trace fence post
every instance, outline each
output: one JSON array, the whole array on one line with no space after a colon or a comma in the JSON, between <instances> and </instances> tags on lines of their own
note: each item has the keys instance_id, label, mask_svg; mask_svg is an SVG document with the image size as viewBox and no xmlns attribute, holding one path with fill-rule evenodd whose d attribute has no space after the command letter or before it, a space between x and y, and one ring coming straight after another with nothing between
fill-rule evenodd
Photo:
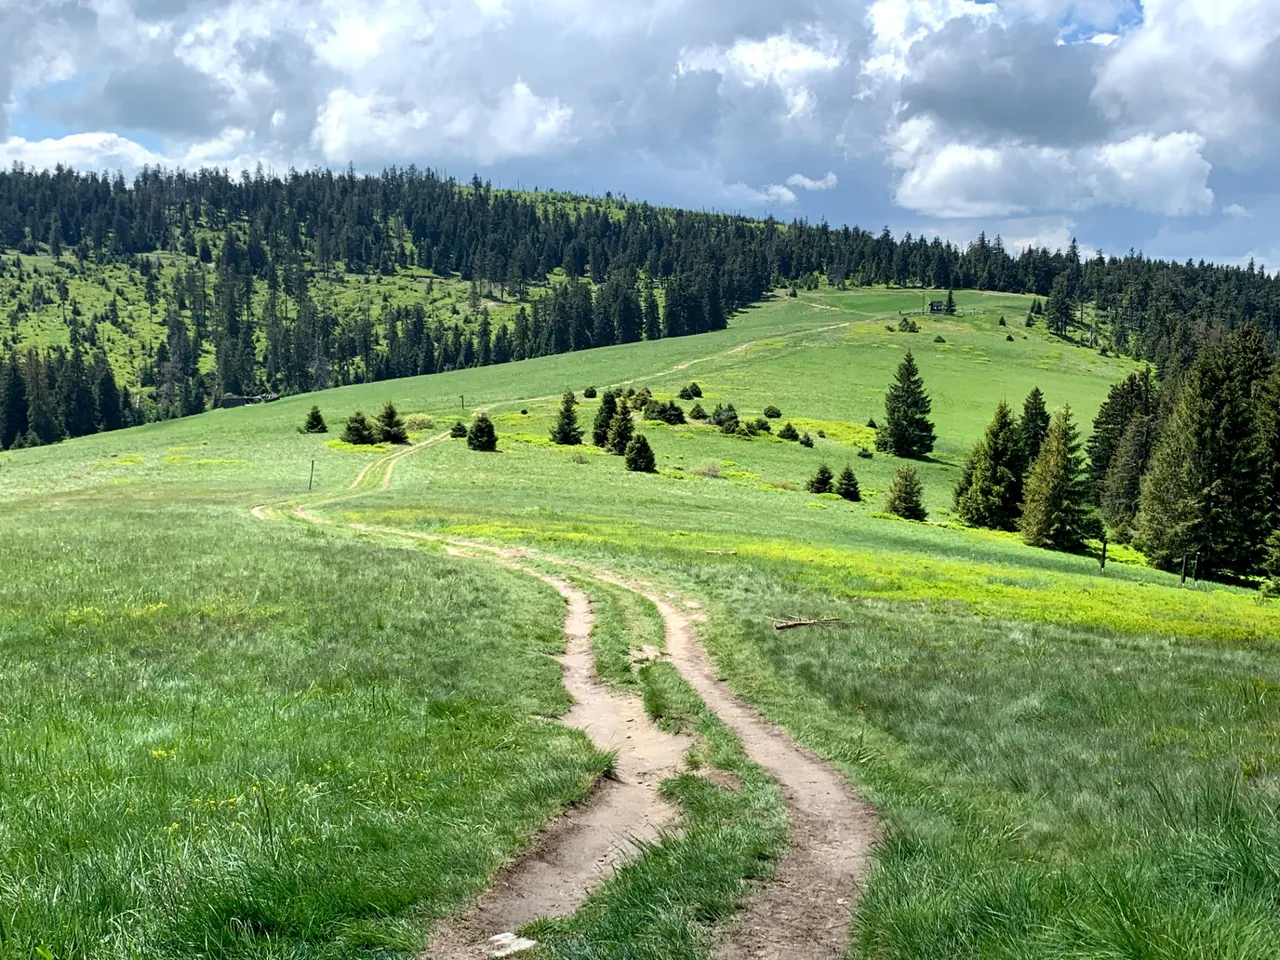
<instances>
[{"instance_id":1,"label":"fence post","mask_svg":"<svg viewBox=\"0 0 1280 960\"><path fill-rule=\"evenodd\" d=\"M309 481L308 486L308 490L311 492L314 478L315 459L311 460L311 467Z\"/></svg>"},{"instance_id":2,"label":"fence post","mask_svg":"<svg viewBox=\"0 0 1280 960\"><path fill-rule=\"evenodd\" d=\"M1184 554L1182 561L1181 578L1180 585L1185 585L1187 573L1187 556Z\"/></svg>"},{"instance_id":3,"label":"fence post","mask_svg":"<svg viewBox=\"0 0 1280 960\"><path fill-rule=\"evenodd\" d=\"M1105 534L1102 539L1102 546L1100 558L1100 570L1105 571L1105 568L1107 560L1107 553L1108 541Z\"/></svg>"}]
</instances>

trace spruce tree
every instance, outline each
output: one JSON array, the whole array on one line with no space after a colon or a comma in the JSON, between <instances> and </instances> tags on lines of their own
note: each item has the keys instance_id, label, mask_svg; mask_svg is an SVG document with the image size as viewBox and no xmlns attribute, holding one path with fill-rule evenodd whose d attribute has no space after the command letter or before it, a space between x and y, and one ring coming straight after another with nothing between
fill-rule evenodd
<instances>
[{"instance_id":1,"label":"spruce tree","mask_svg":"<svg viewBox=\"0 0 1280 960\"><path fill-rule=\"evenodd\" d=\"M1103 516L1115 540L1128 543L1135 535L1135 523L1140 503L1142 477L1146 471L1155 445L1156 425L1154 416L1137 416L1131 419L1110 460L1110 466L1104 481L1101 502Z\"/></svg>"},{"instance_id":2,"label":"spruce tree","mask_svg":"<svg viewBox=\"0 0 1280 960\"><path fill-rule=\"evenodd\" d=\"M357 410L347 419L342 438L344 442L354 445L372 445L378 442L375 430L361 410Z\"/></svg>"},{"instance_id":3,"label":"spruce tree","mask_svg":"<svg viewBox=\"0 0 1280 960\"><path fill-rule=\"evenodd\" d=\"M1024 461L1021 437L1014 417L1007 403L1001 400L983 439L972 451L962 478L963 484L967 473L967 489L957 496L957 512L960 520L966 525L1011 531L1016 530L1023 495Z\"/></svg>"},{"instance_id":4,"label":"spruce tree","mask_svg":"<svg viewBox=\"0 0 1280 960\"><path fill-rule=\"evenodd\" d=\"M467 437L468 431L467 426L459 420L450 428L450 437L454 439L462 439Z\"/></svg>"},{"instance_id":5,"label":"spruce tree","mask_svg":"<svg viewBox=\"0 0 1280 960\"><path fill-rule=\"evenodd\" d=\"M1048 328L1053 333L1061 337L1066 337L1073 315L1073 305L1070 293L1070 280L1068 274L1065 272L1056 276L1052 284L1051 292L1045 307Z\"/></svg>"},{"instance_id":6,"label":"spruce tree","mask_svg":"<svg viewBox=\"0 0 1280 960\"><path fill-rule=\"evenodd\" d=\"M613 419L610 424L605 448L610 453L621 456L625 454L628 445L632 439L634 428L629 404L625 397L619 400Z\"/></svg>"},{"instance_id":7,"label":"spruce tree","mask_svg":"<svg viewBox=\"0 0 1280 960\"><path fill-rule=\"evenodd\" d=\"M817 494L833 493L833 483L834 477L832 472L826 464L819 464L815 475L807 482L806 487L809 492Z\"/></svg>"},{"instance_id":8,"label":"spruce tree","mask_svg":"<svg viewBox=\"0 0 1280 960\"><path fill-rule=\"evenodd\" d=\"M8 449L28 433L28 406L26 386L16 350L10 352L7 364L0 371L0 449Z\"/></svg>"},{"instance_id":9,"label":"spruce tree","mask_svg":"<svg viewBox=\"0 0 1280 960\"><path fill-rule=\"evenodd\" d=\"M1259 407L1248 367L1239 352L1235 333L1220 343L1204 349L1187 374L1143 481L1135 542L1155 566L1168 570L1179 566L1183 557L1200 553L1200 571L1227 571L1237 574L1252 574L1257 564L1268 521L1266 501L1263 434L1257 421Z\"/></svg>"},{"instance_id":10,"label":"spruce tree","mask_svg":"<svg viewBox=\"0 0 1280 960\"><path fill-rule=\"evenodd\" d=\"M608 444L609 430L617 410L618 398L618 392L612 389L606 389L601 396L600 404L593 422L592 442L595 446L603 448Z\"/></svg>"},{"instance_id":11,"label":"spruce tree","mask_svg":"<svg viewBox=\"0 0 1280 960\"><path fill-rule=\"evenodd\" d=\"M1148 417L1156 412L1157 398L1149 367L1141 373L1132 373L1123 381L1112 386L1094 421L1092 433L1086 445L1089 462L1089 475L1092 495L1097 503L1101 502L1110 466L1123 436L1131 421L1136 417Z\"/></svg>"},{"instance_id":12,"label":"spruce tree","mask_svg":"<svg viewBox=\"0 0 1280 960\"><path fill-rule=\"evenodd\" d=\"M1078 437L1068 406L1059 411L1053 418L1047 435L1026 484L1023 514L1019 525L1024 541L1030 545L1072 552L1082 548L1089 531L1087 480L1083 472L1084 462Z\"/></svg>"},{"instance_id":13,"label":"spruce tree","mask_svg":"<svg viewBox=\"0 0 1280 960\"><path fill-rule=\"evenodd\" d=\"M302 428L302 433L315 434L322 434L328 432L327 425L318 406L313 405L304 421Z\"/></svg>"},{"instance_id":14,"label":"spruce tree","mask_svg":"<svg viewBox=\"0 0 1280 960\"><path fill-rule=\"evenodd\" d=\"M1048 432L1051 420L1045 402L1044 396L1038 387L1034 387L1025 400L1019 426L1028 470L1039 454L1041 446Z\"/></svg>"},{"instance_id":15,"label":"spruce tree","mask_svg":"<svg viewBox=\"0 0 1280 960\"><path fill-rule=\"evenodd\" d=\"M850 465L846 464L836 481L834 492L844 499L851 502L861 502L860 488L855 474Z\"/></svg>"},{"instance_id":16,"label":"spruce tree","mask_svg":"<svg viewBox=\"0 0 1280 960\"><path fill-rule=\"evenodd\" d=\"M923 522L928 518L923 503L923 489L914 467L909 465L902 467L895 473L886 497L885 512L910 520Z\"/></svg>"},{"instance_id":17,"label":"spruce tree","mask_svg":"<svg viewBox=\"0 0 1280 960\"><path fill-rule=\"evenodd\" d=\"M653 473L656 469L656 463L655 456L644 434L636 434L628 443L625 450L625 466L630 471L636 472Z\"/></svg>"},{"instance_id":18,"label":"spruce tree","mask_svg":"<svg viewBox=\"0 0 1280 960\"><path fill-rule=\"evenodd\" d=\"M387 402L377 419L377 433L381 442L396 444L408 444L408 435L406 426L392 402Z\"/></svg>"},{"instance_id":19,"label":"spruce tree","mask_svg":"<svg viewBox=\"0 0 1280 960\"><path fill-rule=\"evenodd\" d=\"M647 289L643 304L643 332L646 340L655 340L662 337L662 325L658 302L652 285L650 284Z\"/></svg>"},{"instance_id":20,"label":"spruce tree","mask_svg":"<svg viewBox=\"0 0 1280 960\"><path fill-rule=\"evenodd\" d=\"M947 315L954 315L957 313L953 290L949 289L944 306L944 313Z\"/></svg>"},{"instance_id":21,"label":"spruce tree","mask_svg":"<svg viewBox=\"0 0 1280 960\"><path fill-rule=\"evenodd\" d=\"M557 445L575 446L581 444L583 432L578 424L575 408L578 400L572 390L567 390L562 397L562 403L558 417L550 432L550 438Z\"/></svg>"},{"instance_id":22,"label":"spruce tree","mask_svg":"<svg viewBox=\"0 0 1280 960\"><path fill-rule=\"evenodd\" d=\"M467 434L467 445L471 450L485 452L492 452L497 450L497 436L493 422L483 411L476 414Z\"/></svg>"},{"instance_id":23,"label":"spruce tree","mask_svg":"<svg viewBox=\"0 0 1280 960\"><path fill-rule=\"evenodd\" d=\"M886 394L885 402L886 420L877 430L876 448L904 458L921 458L934 448L935 435L932 422L928 419L931 409L931 404L911 351L908 350L896 373L895 381Z\"/></svg>"},{"instance_id":24,"label":"spruce tree","mask_svg":"<svg viewBox=\"0 0 1280 960\"><path fill-rule=\"evenodd\" d=\"M105 357L99 357L96 391L97 425L101 431L110 431L120 429L125 425L119 389L111 366Z\"/></svg>"}]
</instances>

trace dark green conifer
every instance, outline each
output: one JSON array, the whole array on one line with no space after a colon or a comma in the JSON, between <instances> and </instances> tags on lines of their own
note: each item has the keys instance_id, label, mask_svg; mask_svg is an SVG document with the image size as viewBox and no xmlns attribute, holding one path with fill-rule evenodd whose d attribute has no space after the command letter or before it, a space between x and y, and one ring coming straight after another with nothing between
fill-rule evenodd
<instances>
[{"instance_id":1,"label":"dark green conifer","mask_svg":"<svg viewBox=\"0 0 1280 960\"><path fill-rule=\"evenodd\" d=\"M320 409L317 405L313 405L304 421L302 432L310 434L318 434L327 433L327 425L321 413Z\"/></svg>"},{"instance_id":2,"label":"dark green conifer","mask_svg":"<svg viewBox=\"0 0 1280 960\"><path fill-rule=\"evenodd\" d=\"M897 370L894 384L885 395L885 423L878 429L876 442L877 448L905 458L921 458L933 449L935 436L932 422L928 419L931 411L931 402L924 388L924 384L912 354L909 350Z\"/></svg>"},{"instance_id":3,"label":"dark green conifer","mask_svg":"<svg viewBox=\"0 0 1280 960\"><path fill-rule=\"evenodd\" d=\"M1069 407L1065 407L1054 416L1026 485L1023 515L1019 525L1025 542L1033 546L1068 551L1080 550L1089 532L1088 497L1087 482L1083 472L1084 462L1076 429L1072 421Z\"/></svg>"},{"instance_id":4,"label":"dark green conifer","mask_svg":"<svg viewBox=\"0 0 1280 960\"><path fill-rule=\"evenodd\" d=\"M809 492L816 494L823 494L833 492L834 475L825 463L819 465L815 474L807 483L806 487Z\"/></svg>"},{"instance_id":5,"label":"dark green conifer","mask_svg":"<svg viewBox=\"0 0 1280 960\"><path fill-rule=\"evenodd\" d=\"M550 432L550 437L553 442L559 445L575 446L582 443L583 432L578 424L576 411L577 399L572 391L568 390L564 393L560 410L557 419Z\"/></svg>"},{"instance_id":6,"label":"dark green conifer","mask_svg":"<svg viewBox=\"0 0 1280 960\"><path fill-rule=\"evenodd\" d=\"M792 424L788 421L778 433L777 436L781 439L791 441L798 441L800 438L800 434Z\"/></svg>"},{"instance_id":7,"label":"dark green conifer","mask_svg":"<svg viewBox=\"0 0 1280 960\"><path fill-rule=\"evenodd\" d=\"M1046 406L1044 396L1038 387L1034 387L1025 400L1019 426L1028 470L1039 454L1040 448L1048 432L1051 419Z\"/></svg>"},{"instance_id":8,"label":"dark green conifer","mask_svg":"<svg viewBox=\"0 0 1280 960\"><path fill-rule=\"evenodd\" d=\"M1103 516L1115 540L1128 543L1135 534L1135 522L1140 505L1141 479L1149 464L1156 440L1155 416L1137 416L1131 419L1110 460L1110 466L1105 479L1101 500Z\"/></svg>"},{"instance_id":9,"label":"dark green conifer","mask_svg":"<svg viewBox=\"0 0 1280 960\"><path fill-rule=\"evenodd\" d=\"M406 426L392 402L387 402L377 419L377 433L381 442L396 444L408 444L408 435Z\"/></svg>"},{"instance_id":10,"label":"dark green conifer","mask_svg":"<svg viewBox=\"0 0 1280 960\"><path fill-rule=\"evenodd\" d=\"M914 466L902 466L895 474L886 497L885 512L910 520L924 522L927 518L927 512L923 504L923 489Z\"/></svg>"},{"instance_id":11,"label":"dark green conifer","mask_svg":"<svg viewBox=\"0 0 1280 960\"><path fill-rule=\"evenodd\" d=\"M1123 436L1131 421L1136 417L1148 417L1156 413L1157 403L1156 392L1149 367L1141 373L1132 373L1124 380L1112 386L1093 423L1093 431L1086 445L1089 462L1089 476L1092 495L1097 503L1101 502L1110 466Z\"/></svg>"},{"instance_id":12,"label":"dark green conifer","mask_svg":"<svg viewBox=\"0 0 1280 960\"><path fill-rule=\"evenodd\" d=\"M470 450L485 452L494 452L497 447L497 435L493 422L483 411L476 414L467 433L467 445Z\"/></svg>"},{"instance_id":13,"label":"dark green conifer","mask_svg":"<svg viewBox=\"0 0 1280 960\"><path fill-rule=\"evenodd\" d=\"M10 354L6 365L0 369L0 449L9 449L28 433L28 406L26 386L17 352L13 350Z\"/></svg>"},{"instance_id":14,"label":"dark green conifer","mask_svg":"<svg viewBox=\"0 0 1280 960\"><path fill-rule=\"evenodd\" d=\"M847 463L837 479L834 490L839 496L848 501L855 502L861 502L860 488L855 473Z\"/></svg>"},{"instance_id":15,"label":"dark green conifer","mask_svg":"<svg viewBox=\"0 0 1280 960\"><path fill-rule=\"evenodd\" d=\"M374 429L362 411L357 410L347 420L342 437L342 441L355 445L371 445L377 442L377 437Z\"/></svg>"},{"instance_id":16,"label":"dark green conifer","mask_svg":"<svg viewBox=\"0 0 1280 960\"><path fill-rule=\"evenodd\" d=\"M618 403L613 419L610 424L605 449L615 455L624 456L634 432L634 426L628 401L624 397Z\"/></svg>"},{"instance_id":17,"label":"dark green conifer","mask_svg":"<svg viewBox=\"0 0 1280 960\"><path fill-rule=\"evenodd\" d=\"M594 419L592 436L593 444L598 447L605 447L608 442L609 430L617 410L618 400L618 393L612 389L606 389L601 396L601 402Z\"/></svg>"},{"instance_id":18,"label":"dark green conifer","mask_svg":"<svg viewBox=\"0 0 1280 960\"><path fill-rule=\"evenodd\" d=\"M468 433L467 426L459 420L450 428L450 437L454 439L461 439L466 437Z\"/></svg>"},{"instance_id":19,"label":"dark green conifer","mask_svg":"<svg viewBox=\"0 0 1280 960\"><path fill-rule=\"evenodd\" d=\"M953 290L949 289L944 306L944 313L947 315L955 315L957 311Z\"/></svg>"},{"instance_id":20,"label":"dark green conifer","mask_svg":"<svg viewBox=\"0 0 1280 960\"><path fill-rule=\"evenodd\" d=\"M963 493L957 492L956 502L958 518L967 525L1010 531L1016 530L1023 495L1024 459L1021 437L1014 417L1007 403L1001 400L983 438L970 454L961 479L966 488Z\"/></svg>"},{"instance_id":21,"label":"dark green conifer","mask_svg":"<svg viewBox=\"0 0 1280 960\"><path fill-rule=\"evenodd\" d=\"M636 434L628 443L625 450L625 464L628 471L650 473L655 472L656 468L655 456L644 434Z\"/></svg>"}]
</instances>

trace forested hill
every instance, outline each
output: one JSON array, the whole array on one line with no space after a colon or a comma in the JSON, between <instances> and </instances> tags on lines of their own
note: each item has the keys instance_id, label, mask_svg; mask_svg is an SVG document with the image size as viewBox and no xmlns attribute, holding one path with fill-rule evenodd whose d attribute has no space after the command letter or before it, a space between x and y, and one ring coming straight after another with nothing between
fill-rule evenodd
<instances>
[{"instance_id":1,"label":"forested hill","mask_svg":"<svg viewBox=\"0 0 1280 960\"><path fill-rule=\"evenodd\" d=\"M1010 251L983 236L963 249L938 241L862 230L674 210L613 199L496 190L474 178L468 185L412 168L368 176L320 170L276 176L146 171L133 181L65 170L38 173L17 167L0 175L0 347L7 360L0 368L0 413L0 445L50 440L132 421L197 412L229 395L294 392L348 382L411 375L617 343L719 329L733 312L780 286L878 284L1033 293L1046 298L1046 323L1057 333L1156 362L1160 370L1187 367L1211 332L1253 321L1273 335L1280 333L1280 283L1257 269L1153 261L1139 255L1081 260L1076 249Z\"/></svg>"}]
</instances>

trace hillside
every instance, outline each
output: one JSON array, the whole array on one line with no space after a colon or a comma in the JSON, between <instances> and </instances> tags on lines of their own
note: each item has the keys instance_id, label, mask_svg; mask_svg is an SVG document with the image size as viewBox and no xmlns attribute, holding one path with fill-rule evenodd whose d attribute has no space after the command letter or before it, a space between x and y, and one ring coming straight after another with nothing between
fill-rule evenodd
<instances>
[{"instance_id":1,"label":"hillside","mask_svg":"<svg viewBox=\"0 0 1280 960\"><path fill-rule=\"evenodd\" d=\"M1014 534L960 526L951 491L1001 399L1019 409L1033 387L1087 429L1137 363L1023 324L1034 296L958 291L956 316L918 316L919 333L901 332L902 311L919 311L920 291L819 287L746 305L720 330L331 389L0 454L1 678L9 757L0 787L0 941L18 955L298 957L461 956L468 936L514 931L538 941L540 957L703 958L738 928L791 955L783 879L804 875L809 922L831 924L827 952L874 958L1269 957L1279 950L1276 720L1266 693L1280 683L1280 611L1248 588L1179 580L1115 543L1102 570L1096 541L1078 555L1028 547ZM573 857L517 860L539 831L565 809L571 825L619 795L605 771L647 794L666 830L641 849L626 847L559 916L502 914L500 896L469 906L492 882L519 884L523 862L572 863ZM729 435L704 422L633 421L656 452L656 473L631 472L589 440L604 388L623 385L672 401L693 381L706 411L732 403L744 420L780 408L769 433ZM576 718L555 660L567 645L593 663L596 684L686 740L679 765L638 779L625 740L598 743ZM873 449L886 389L910 349L931 398L937 446L915 462ZM862 844L838 872L787 765L815 757ZM376 413L390 400L410 422L412 445L359 449L336 439L352 412ZM911 523L883 512L893 474L909 464L919 472L930 522ZM804 490L820 463L856 471L862 502ZM548 438L565 390L575 391L586 444L558 447ZM447 430L485 411L497 427L497 453L474 452ZM766 751L735 694L786 733ZM774 630L774 619L836 619L832 626ZM813 438L812 448L777 438L786 422ZM314 404L331 432L299 432Z\"/></svg>"}]
</instances>

